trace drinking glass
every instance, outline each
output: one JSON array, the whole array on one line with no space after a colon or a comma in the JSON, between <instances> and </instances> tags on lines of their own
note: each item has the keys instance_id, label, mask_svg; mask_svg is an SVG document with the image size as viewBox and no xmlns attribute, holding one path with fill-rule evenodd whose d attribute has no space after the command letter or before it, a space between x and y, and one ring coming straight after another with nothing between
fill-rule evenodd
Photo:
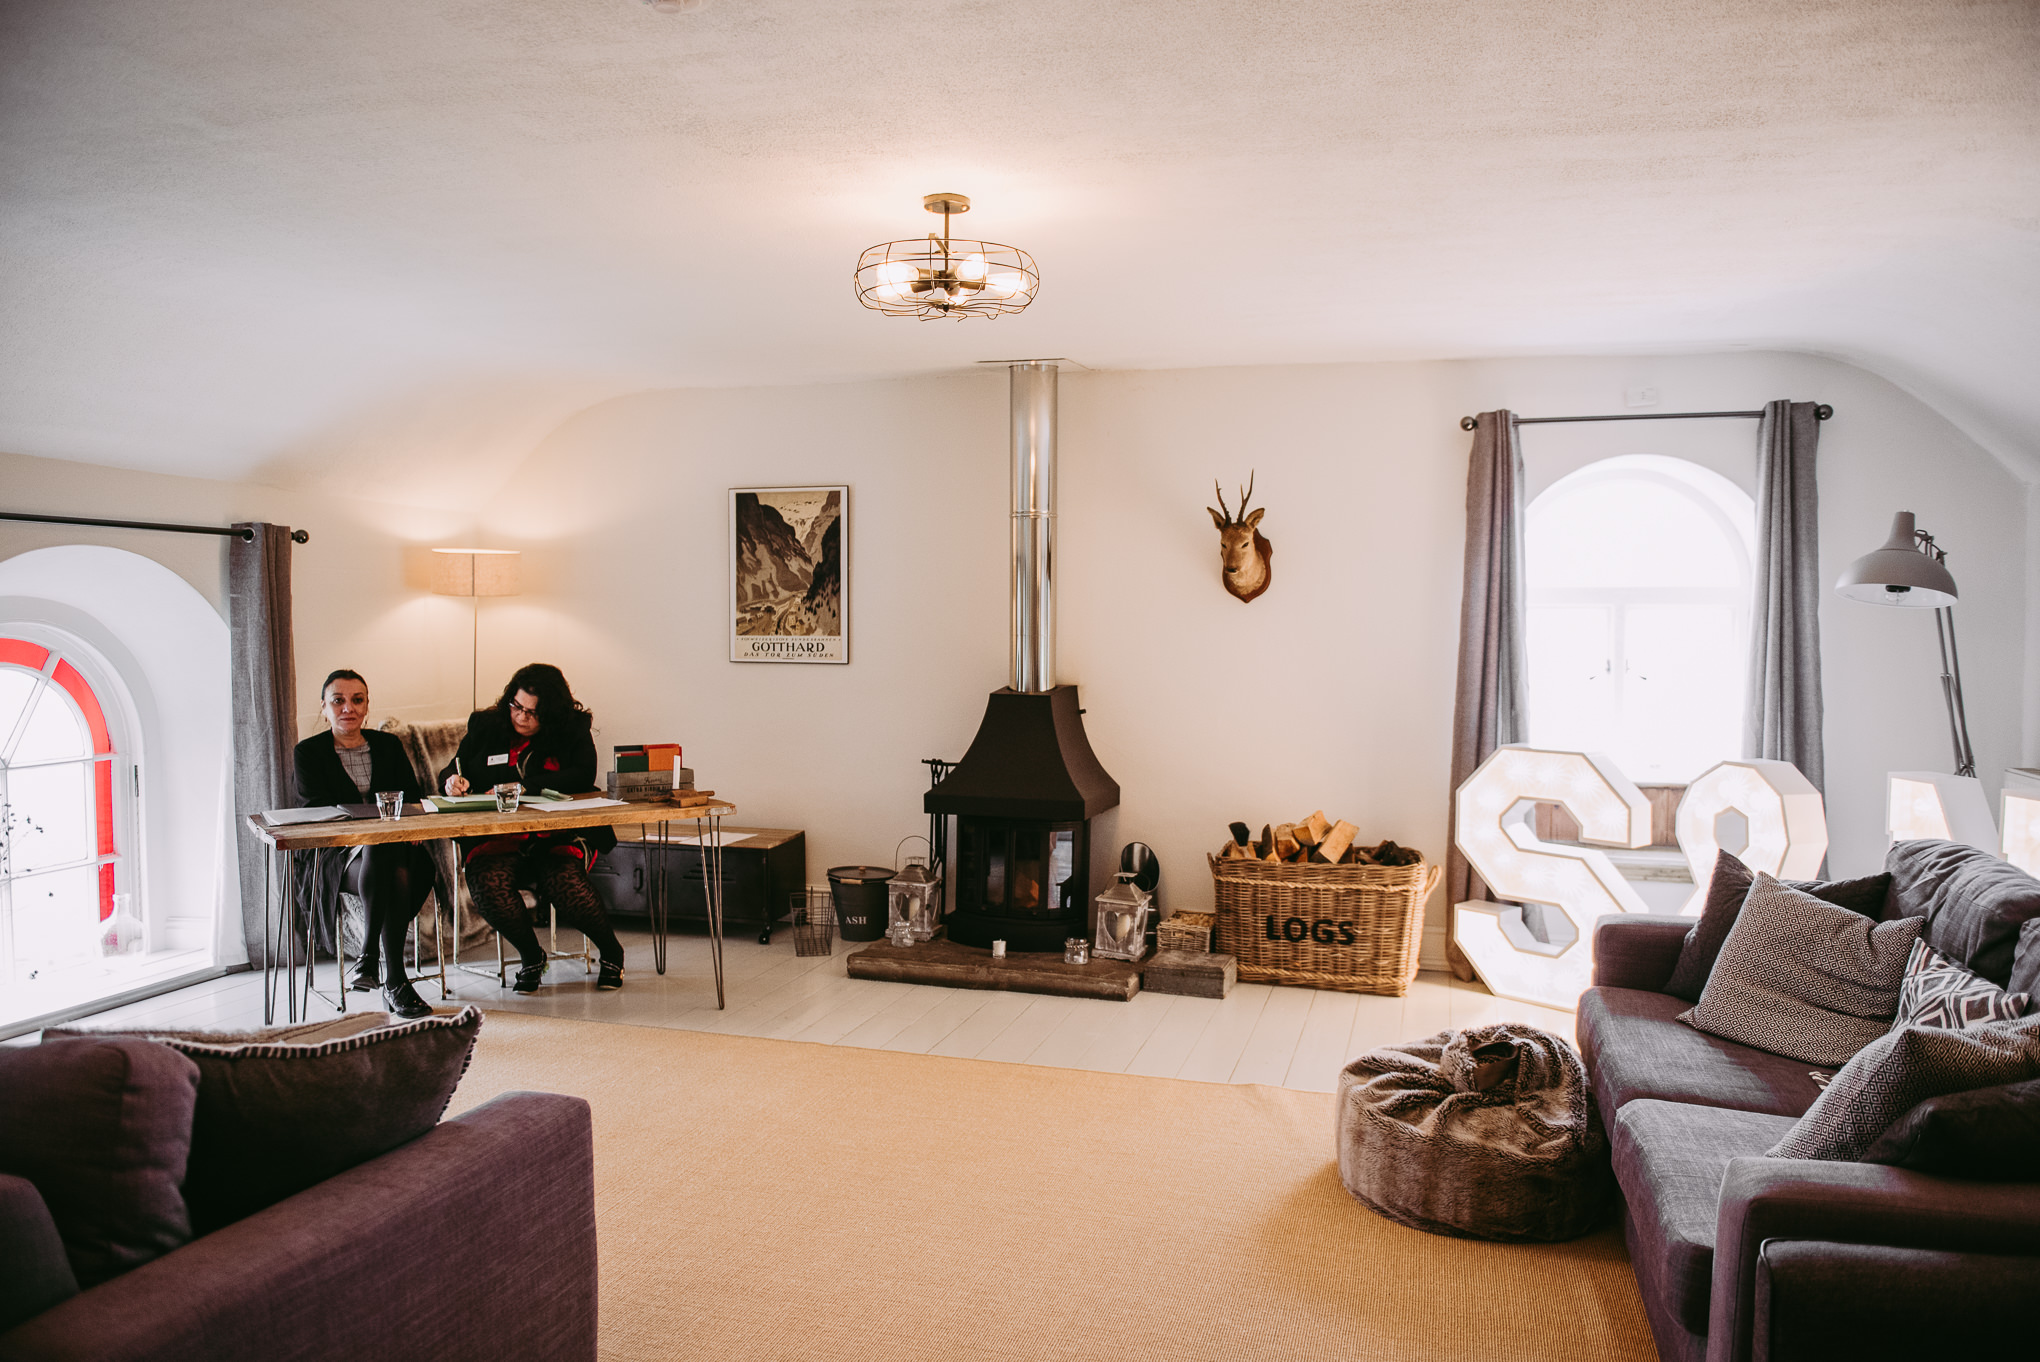
<instances>
[{"instance_id":1,"label":"drinking glass","mask_svg":"<svg viewBox=\"0 0 2040 1362\"><path fill-rule=\"evenodd\" d=\"M373 794L379 818L385 820L394 820L402 818L404 798L402 791L379 791Z\"/></svg>"},{"instance_id":2,"label":"drinking glass","mask_svg":"<svg viewBox=\"0 0 2040 1362\"><path fill-rule=\"evenodd\" d=\"M510 813L517 809L522 790L521 784L513 782L505 782L493 787L497 811L501 813Z\"/></svg>"}]
</instances>

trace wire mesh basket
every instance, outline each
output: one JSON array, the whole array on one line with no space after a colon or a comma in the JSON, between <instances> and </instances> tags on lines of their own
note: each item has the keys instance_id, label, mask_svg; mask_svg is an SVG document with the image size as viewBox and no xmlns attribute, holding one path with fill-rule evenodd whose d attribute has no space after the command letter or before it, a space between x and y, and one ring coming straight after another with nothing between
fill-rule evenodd
<instances>
[{"instance_id":1,"label":"wire mesh basket","mask_svg":"<svg viewBox=\"0 0 2040 1362\"><path fill-rule=\"evenodd\" d=\"M790 919L793 927L796 956L831 956L836 924L833 896L829 888L810 888L790 894Z\"/></svg>"}]
</instances>

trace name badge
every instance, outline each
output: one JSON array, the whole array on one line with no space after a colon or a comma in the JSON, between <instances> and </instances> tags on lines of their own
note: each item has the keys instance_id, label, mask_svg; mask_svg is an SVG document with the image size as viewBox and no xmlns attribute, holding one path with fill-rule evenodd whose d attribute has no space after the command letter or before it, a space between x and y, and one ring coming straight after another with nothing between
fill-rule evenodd
<instances>
[{"instance_id":1,"label":"name badge","mask_svg":"<svg viewBox=\"0 0 2040 1362\"><path fill-rule=\"evenodd\" d=\"M510 762L510 756L507 753L489 756L486 760L488 765L508 765Z\"/></svg>"}]
</instances>

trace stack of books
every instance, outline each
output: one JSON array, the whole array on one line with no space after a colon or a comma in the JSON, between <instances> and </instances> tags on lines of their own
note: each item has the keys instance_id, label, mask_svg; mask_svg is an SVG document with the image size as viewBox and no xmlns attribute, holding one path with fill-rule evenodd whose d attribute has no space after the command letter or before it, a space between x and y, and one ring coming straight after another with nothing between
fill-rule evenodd
<instances>
[{"instance_id":1,"label":"stack of books","mask_svg":"<svg viewBox=\"0 0 2040 1362\"><path fill-rule=\"evenodd\" d=\"M613 748L613 769L606 780L608 797L634 802L673 802L685 805L705 802L713 791L695 791L694 771L681 765L682 746L674 743L622 744Z\"/></svg>"}]
</instances>

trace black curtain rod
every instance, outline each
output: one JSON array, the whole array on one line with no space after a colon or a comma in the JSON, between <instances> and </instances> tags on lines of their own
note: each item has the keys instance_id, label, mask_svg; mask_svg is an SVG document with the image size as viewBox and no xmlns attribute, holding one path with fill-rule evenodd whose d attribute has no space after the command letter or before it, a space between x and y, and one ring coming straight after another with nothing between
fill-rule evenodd
<instances>
[{"instance_id":1,"label":"black curtain rod","mask_svg":"<svg viewBox=\"0 0 2040 1362\"><path fill-rule=\"evenodd\" d=\"M133 529L152 531L238 537L245 541L253 541L253 531L225 527L58 516L0 511L0 520ZM309 541L309 532L297 528L289 536L294 543L303 544Z\"/></svg>"},{"instance_id":2,"label":"black curtain rod","mask_svg":"<svg viewBox=\"0 0 2040 1362\"><path fill-rule=\"evenodd\" d=\"M1534 424L1673 419L1718 419L1729 418L1760 419L1765 413L1761 410L1676 413L1649 413L1532 418L1512 417L1512 424ZM1825 421L1833 415L1833 406L1822 404L1816 408L1817 419ZM1476 430L1477 418L1464 416L1459 424L1462 430L1471 431Z\"/></svg>"}]
</instances>

